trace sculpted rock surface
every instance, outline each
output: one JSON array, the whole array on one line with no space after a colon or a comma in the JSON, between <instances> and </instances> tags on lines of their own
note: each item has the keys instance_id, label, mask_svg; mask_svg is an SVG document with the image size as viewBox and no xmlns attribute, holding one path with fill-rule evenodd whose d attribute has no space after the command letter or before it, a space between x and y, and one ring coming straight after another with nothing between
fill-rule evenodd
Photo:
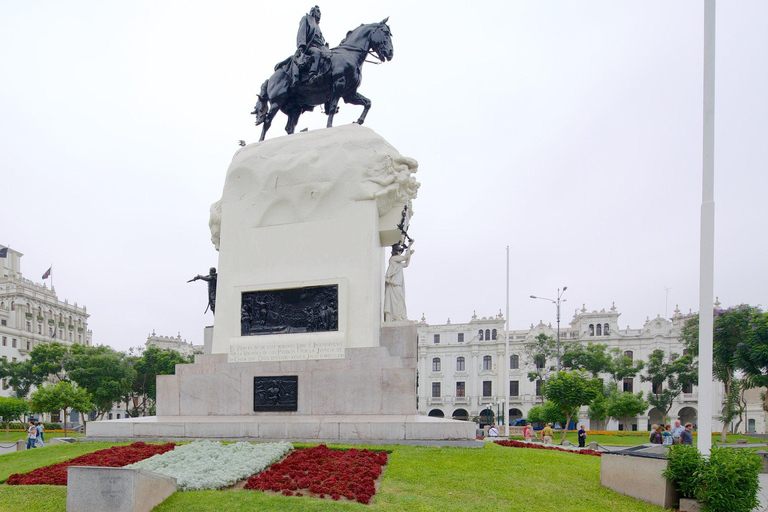
<instances>
[{"instance_id":1,"label":"sculpted rock surface","mask_svg":"<svg viewBox=\"0 0 768 512\"><path fill-rule=\"evenodd\" d=\"M350 201L375 200L379 215L383 223L381 230L394 230L400 221L402 208L408 205L409 217L412 212L411 201L416 197L419 185L414 176L419 166L414 159L403 156L383 138L368 128L353 124L345 126L302 133L245 146L236 153L228 170L221 200L212 205L209 225L214 245L218 248L219 242L222 205L231 202L247 201L250 205L241 221L242 228L255 228L330 219L340 214Z\"/></svg>"}]
</instances>

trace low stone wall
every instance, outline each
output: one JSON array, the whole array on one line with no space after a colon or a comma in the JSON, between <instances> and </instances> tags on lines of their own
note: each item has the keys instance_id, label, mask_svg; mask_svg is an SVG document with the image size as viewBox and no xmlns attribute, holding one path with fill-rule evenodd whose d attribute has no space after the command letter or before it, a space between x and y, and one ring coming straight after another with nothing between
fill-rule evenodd
<instances>
[{"instance_id":1,"label":"low stone wall","mask_svg":"<svg viewBox=\"0 0 768 512\"><path fill-rule=\"evenodd\" d=\"M68 467L67 500L67 512L149 512L176 491L177 479L148 471L135 469L87 466Z\"/></svg>"},{"instance_id":2,"label":"low stone wall","mask_svg":"<svg viewBox=\"0 0 768 512\"><path fill-rule=\"evenodd\" d=\"M678 501L678 496L673 486L661 473L667 468L668 463L667 459L604 453L601 458L600 484L622 494L636 498L665 508L672 508Z\"/></svg>"}]
</instances>

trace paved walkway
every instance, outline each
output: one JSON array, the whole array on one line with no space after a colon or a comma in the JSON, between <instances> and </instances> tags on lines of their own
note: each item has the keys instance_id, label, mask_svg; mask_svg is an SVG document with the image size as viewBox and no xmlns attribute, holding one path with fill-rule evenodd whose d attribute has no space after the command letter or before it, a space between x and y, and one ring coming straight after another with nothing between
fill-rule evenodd
<instances>
[{"instance_id":1,"label":"paved walkway","mask_svg":"<svg viewBox=\"0 0 768 512\"><path fill-rule=\"evenodd\" d=\"M760 490L758 494L758 499L760 500L760 504L754 512L763 512L768 510L768 473L761 473L759 476L760 486Z\"/></svg>"}]
</instances>

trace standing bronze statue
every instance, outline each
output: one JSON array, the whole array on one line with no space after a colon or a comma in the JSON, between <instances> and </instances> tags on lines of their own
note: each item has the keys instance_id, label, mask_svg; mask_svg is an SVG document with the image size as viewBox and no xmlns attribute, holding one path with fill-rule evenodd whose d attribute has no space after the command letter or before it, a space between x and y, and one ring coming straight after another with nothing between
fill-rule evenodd
<instances>
[{"instance_id":1,"label":"standing bronze statue","mask_svg":"<svg viewBox=\"0 0 768 512\"><path fill-rule=\"evenodd\" d=\"M301 113L314 110L315 106L322 104L328 117L327 127L331 127L340 99L344 99L345 103L365 106L357 123L362 125L371 106L371 101L357 92L362 79L361 68L368 54L374 55L382 62L391 60L393 56L392 36L386 18L382 22L363 25L349 32L337 48L329 49L319 26L321 15L319 7L315 6L301 20L297 37L297 49L294 55L278 63L272 76L262 84L253 113L256 117L256 125L264 124L259 141L263 141L278 110L288 115L286 133L293 134Z\"/></svg>"},{"instance_id":2,"label":"standing bronze statue","mask_svg":"<svg viewBox=\"0 0 768 512\"><path fill-rule=\"evenodd\" d=\"M210 308L211 312L215 315L216 290L217 282L217 273L215 267L211 267L209 275L205 276L199 274L187 282L192 282L198 280L202 280L207 282L208 288L208 306L204 313Z\"/></svg>"}]
</instances>

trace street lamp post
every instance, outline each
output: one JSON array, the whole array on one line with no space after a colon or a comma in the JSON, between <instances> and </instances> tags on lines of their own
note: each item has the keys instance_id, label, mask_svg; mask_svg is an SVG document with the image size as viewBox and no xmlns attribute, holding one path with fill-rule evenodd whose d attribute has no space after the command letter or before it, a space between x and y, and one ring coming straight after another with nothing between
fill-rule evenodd
<instances>
[{"instance_id":1,"label":"street lamp post","mask_svg":"<svg viewBox=\"0 0 768 512\"><path fill-rule=\"evenodd\" d=\"M557 371L559 372L561 369L561 352L560 329L560 310L561 302L564 302L568 299L562 299L562 296L567 289L567 286L563 286L562 290L558 288L557 296L556 300L548 298L533 296L535 295L530 295L530 298L534 299L538 299L550 301L556 305L557 333Z\"/></svg>"}]
</instances>

